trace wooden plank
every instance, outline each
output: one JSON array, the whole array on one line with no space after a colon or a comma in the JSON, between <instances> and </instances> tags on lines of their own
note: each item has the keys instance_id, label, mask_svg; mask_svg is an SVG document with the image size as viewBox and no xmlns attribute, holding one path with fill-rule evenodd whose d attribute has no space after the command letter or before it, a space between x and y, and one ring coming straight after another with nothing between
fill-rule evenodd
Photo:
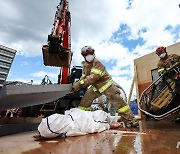
<instances>
[{"instance_id":1,"label":"wooden plank","mask_svg":"<svg viewBox=\"0 0 180 154\"><path fill-rule=\"evenodd\" d=\"M169 89L170 88L166 87L159 96L155 99L151 105L152 105L153 111L156 111L167 105L171 102L172 98L172 94ZM170 83L170 85L172 88L173 90L175 86L175 82L174 81Z\"/></svg>"},{"instance_id":2,"label":"wooden plank","mask_svg":"<svg viewBox=\"0 0 180 154\"><path fill-rule=\"evenodd\" d=\"M135 77L134 75L132 82L129 95L128 98L128 103L127 101L128 105L130 103L130 99L131 99L134 86L134 83Z\"/></svg>"}]
</instances>

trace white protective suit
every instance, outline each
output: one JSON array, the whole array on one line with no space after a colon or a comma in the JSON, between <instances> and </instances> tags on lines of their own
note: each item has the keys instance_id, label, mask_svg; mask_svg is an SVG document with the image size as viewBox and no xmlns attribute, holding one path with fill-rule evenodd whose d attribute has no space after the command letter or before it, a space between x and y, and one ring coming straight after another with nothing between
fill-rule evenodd
<instances>
[{"instance_id":1,"label":"white protective suit","mask_svg":"<svg viewBox=\"0 0 180 154\"><path fill-rule=\"evenodd\" d=\"M66 136L75 136L84 135L89 133L102 132L102 131L110 129L109 123L107 122L110 122L110 116L105 112L101 110L91 111L84 111L77 108L74 108L65 112L65 115L59 114L54 114L48 117L42 119L42 122L39 124L38 129L39 132L42 137L49 138L53 138L59 136L60 136L63 134Z\"/></svg>"}]
</instances>

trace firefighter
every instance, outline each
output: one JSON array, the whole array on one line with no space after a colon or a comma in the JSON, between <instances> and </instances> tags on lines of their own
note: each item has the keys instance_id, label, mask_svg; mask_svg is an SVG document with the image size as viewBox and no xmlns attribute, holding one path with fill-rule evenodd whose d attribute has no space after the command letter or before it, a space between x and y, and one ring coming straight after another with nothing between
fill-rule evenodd
<instances>
[{"instance_id":1,"label":"firefighter","mask_svg":"<svg viewBox=\"0 0 180 154\"><path fill-rule=\"evenodd\" d=\"M178 64L179 67L180 63L180 56L176 54L170 54L169 56L166 50L166 47L162 46L161 46L156 49L156 53L159 57L160 59L157 66L158 68L158 73L159 75L163 74L163 73L174 65ZM180 74L177 74L177 76L175 76L171 74L172 77L174 78L178 78L178 79L180 78ZM179 117L175 119L175 122L179 123L180 122L180 118ZM166 80L170 82L171 80L172 79L168 79ZM180 110L179 109L178 114L180 114Z\"/></svg>"},{"instance_id":2,"label":"firefighter","mask_svg":"<svg viewBox=\"0 0 180 154\"><path fill-rule=\"evenodd\" d=\"M158 63L158 73L161 75L163 72L177 63L180 63L180 56L175 54L168 55L167 50L166 52L166 47L161 46L156 49L156 53L159 57L160 59Z\"/></svg>"},{"instance_id":3,"label":"firefighter","mask_svg":"<svg viewBox=\"0 0 180 154\"><path fill-rule=\"evenodd\" d=\"M73 85L72 91L77 91L83 87L86 86L90 86L90 87L86 92L79 105L78 108L87 111L89 111L93 100L99 97L103 94L107 96L108 100L110 100L116 109L118 113L121 117L122 121L125 123L126 127L137 127L139 124L137 120L135 118L128 104L121 98L120 94L120 90L115 86L111 76L110 75L107 71L104 65L96 58L95 57L95 50L90 46L84 46L81 50L81 54L84 58L86 60L82 62L83 67L81 79Z\"/></svg>"}]
</instances>

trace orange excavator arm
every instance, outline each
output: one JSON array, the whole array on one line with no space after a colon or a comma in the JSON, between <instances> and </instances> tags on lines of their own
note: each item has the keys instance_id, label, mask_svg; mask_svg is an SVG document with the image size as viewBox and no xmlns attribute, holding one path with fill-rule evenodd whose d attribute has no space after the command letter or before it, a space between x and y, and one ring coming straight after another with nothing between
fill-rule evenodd
<instances>
[{"instance_id":1,"label":"orange excavator arm","mask_svg":"<svg viewBox=\"0 0 180 154\"><path fill-rule=\"evenodd\" d=\"M61 75L61 81L57 81L62 84L66 84L68 82L68 78L69 70L72 58L71 45L70 27L71 25L71 17L68 5L68 1L66 0L61 0L57 8L54 19L53 27L50 35L48 35L48 43L47 45L43 45L42 49L43 55L44 65L49 66L51 66L62 67L60 77Z\"/></svg>"}]
</instances>

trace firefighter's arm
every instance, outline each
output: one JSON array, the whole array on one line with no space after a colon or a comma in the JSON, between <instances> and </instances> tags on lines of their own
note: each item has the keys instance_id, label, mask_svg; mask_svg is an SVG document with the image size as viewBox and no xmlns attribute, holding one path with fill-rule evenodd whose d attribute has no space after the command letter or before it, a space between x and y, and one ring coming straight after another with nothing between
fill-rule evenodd
<instances>
[{"instance_id":1,"label":"firefighter's arm","mask_svg":"<svg viewBox=\"0 0 180 154\"><path fill-rule=\"evenodd\" d=\"M81 78L79 81L74 84L71 90L72 91L77 91L81 89L82 87L91 85L91 84L95 82L93 81L97 81L99 77L99 75L91 74L90 75L85 77L86 78Z\"/></svg>"},{"instance_id":2,"label":"firefighter's arm","mask_svg":"<svg viewBox=\"0 0 180 154\"><path fill-rule=\"evenodd\" d=\"M173 56L174 61L176 62L180 62L180 56L175 54Z\"/></svg>"},{"instance_id":3,"label":"firefighter's arm","mask_svg":"<svg viewBox=\"0 0 180 154\"><path fill-rule=\"evenodd\" d=\"M90 86L88 85L92 85L94 82L99 80L100 76L100 75L95 74L91 74L87 76L84 80L84 84Z\"/></svg>"},{"instance_id":4,"label":"firefighter's arm","mask_svg":"<svg viewBox=\"0 0 180 154\"><path fill-rule=\"evenodd\" d=\"M91 85L95 82L96 82L106 73L106 69L105 68L101 63L97 61L97 62L94 63L93 67L92 67L89 75L85 76L82 75L82 76L78 82L74 84L73 88L76 92L77 91L82 88L82 87Z\"/></svg>"},{"instance_id":5,"label":"firefighter's arm","mask_svg":"<svg viewBox=\"0 0 180 154\"><path fill-rule=\"evenodd\" d=\"M180 56L175 54L173 54L171 59L172 63L171 61L172 65L170 67L176 66L175 65L179 67L180 65Z\"/></svg>"},{"instance_id":6,"label":"firefighter's arm","mask_svg":"<svg viewBox=\"0 0 180 154\"><path fill-rule=\"evenodd\" d=\"M74 91L78 91L79 90L84 86L85 86L84 82L85 76L86 78L85 71L85 66L86 68L85 64L86 65L84 61L83 60L82 65L83 65L82 74L79 81L74 84L71 90L73 92Z\"/></svg>"},{"instance_id":7,"label":"firefighter's arm","mask_svg":"<svg viewBox=\"0 0 180 154\"><path fill-rule=\"evenodd\" d=\"M84 85L84 79L80 79L79 81L74 84L71 90L72 91L77 91L81 89Z\"/></svg>"}]
</instances>

